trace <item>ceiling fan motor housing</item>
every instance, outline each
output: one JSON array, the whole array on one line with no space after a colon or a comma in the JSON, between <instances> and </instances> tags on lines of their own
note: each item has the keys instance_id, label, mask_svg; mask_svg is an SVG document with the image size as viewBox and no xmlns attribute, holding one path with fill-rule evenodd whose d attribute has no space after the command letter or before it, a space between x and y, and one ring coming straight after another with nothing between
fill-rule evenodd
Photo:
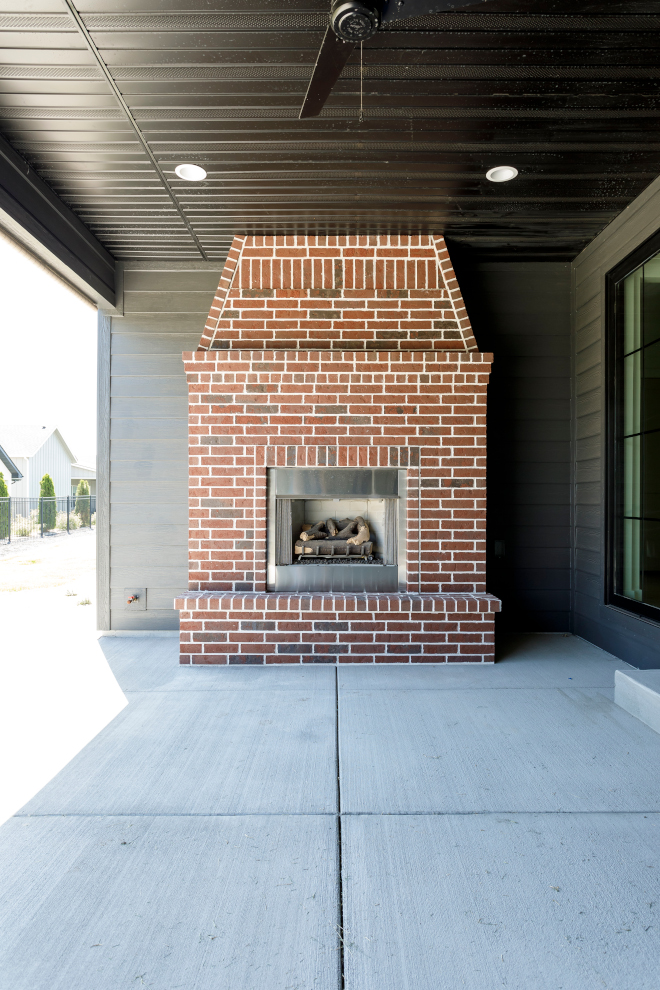
<instances>
[{"instance_id":1,"label":"ceiling fan motor housing","mask_svg":"<svg viewBox=\"0 0 660 990\"><path fill-rule=\"evenodd\" d=\"M358 0L338 0L333 5L331 16L331 25L336 35L346 42L357 43L367 40L377 32L379 25L379 12L375 7Z\"/></svg>"}]
</instances>

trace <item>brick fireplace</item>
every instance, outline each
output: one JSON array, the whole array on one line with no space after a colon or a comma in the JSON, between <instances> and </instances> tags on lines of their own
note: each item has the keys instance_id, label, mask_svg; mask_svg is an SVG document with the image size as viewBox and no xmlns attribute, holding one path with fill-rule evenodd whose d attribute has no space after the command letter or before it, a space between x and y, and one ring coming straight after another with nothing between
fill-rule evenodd
<instances>
[{"instance_id":1,"label":"brick fireplace","mask_svg":"<svg viewBox=\"0 0 660 990\"><path fill-rule=\"evenodd\" d=\"M381 662L492 662L494 615L501 605L485 587L486 393L492 356L477 349L443 238L429 235L389 236L236 236L197 351L183 354L190 395L190 589L174 601L181 614L181 663L198 664ZM369 555L341 544L343 559L305 559L299 533L316 521L316 515L366 519Z\"/></svg>"}]
</instances>

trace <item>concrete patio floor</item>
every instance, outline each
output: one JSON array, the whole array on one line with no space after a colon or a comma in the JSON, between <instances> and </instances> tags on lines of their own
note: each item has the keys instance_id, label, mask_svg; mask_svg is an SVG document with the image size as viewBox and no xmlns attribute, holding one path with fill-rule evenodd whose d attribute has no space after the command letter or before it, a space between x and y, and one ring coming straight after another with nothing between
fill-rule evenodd
<instances>
[{"instance_id":1,"label":"concrete patio floor","mask_svg":"<svg viewBox=\"0 0 660 990\"><path fill-rule=\"evenodd\" d=\"M0 831L2 868L0 979L1 990L183 990L527 990L656 990L660 984L660 735L613 703L614 670L630 667L575 637L533 636L514 642L495 666L314 666L178 669L175 640L106 638L102 647L130 704Z\"/></svg>"}]
</instances>

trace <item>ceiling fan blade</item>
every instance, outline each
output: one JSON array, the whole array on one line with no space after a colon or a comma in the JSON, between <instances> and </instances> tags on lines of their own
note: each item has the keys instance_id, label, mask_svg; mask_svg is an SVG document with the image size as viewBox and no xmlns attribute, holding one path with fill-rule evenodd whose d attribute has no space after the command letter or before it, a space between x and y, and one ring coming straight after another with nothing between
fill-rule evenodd
<instances>
[{"instance_id":1,"label":"ceiling fan blade","mask_svg":"<svg viewBox=\"0 0 660 990\"><path fill-rule=\"evenodd\" d=\"M388 22L441 13L448 13L460 8L483 6L488 0L385 0L381 14L381 22Z\"/></svg>"},{"instance_id":2,"label":"ceiling fan blade","mask_svg":"<svg viewBox=\"0 0 660 990\"><path fill-rule=\"evenodd\" d=\"M319 115L331 91L353 50L355 45L339 39L330 26L328 26L317 59L315 66L299 116L300 119Z\"/></svg>"}]
</instances>

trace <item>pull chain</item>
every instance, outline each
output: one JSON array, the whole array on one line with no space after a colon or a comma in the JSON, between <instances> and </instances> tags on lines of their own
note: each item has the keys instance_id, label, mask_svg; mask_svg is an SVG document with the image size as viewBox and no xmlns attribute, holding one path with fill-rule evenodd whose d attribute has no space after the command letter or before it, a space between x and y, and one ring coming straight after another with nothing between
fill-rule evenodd
<instances>
[{"instance_id":1,"label":"pull chain","mask_svg":"<svg viewBox=\"0 0 660 990\"><path fill-rule=\"evenodd\" d=\"M363 102L363 44L364 43L360 42L360 105L359 122L362 123L364 122Z\"/></svg>"}]
</instances>

